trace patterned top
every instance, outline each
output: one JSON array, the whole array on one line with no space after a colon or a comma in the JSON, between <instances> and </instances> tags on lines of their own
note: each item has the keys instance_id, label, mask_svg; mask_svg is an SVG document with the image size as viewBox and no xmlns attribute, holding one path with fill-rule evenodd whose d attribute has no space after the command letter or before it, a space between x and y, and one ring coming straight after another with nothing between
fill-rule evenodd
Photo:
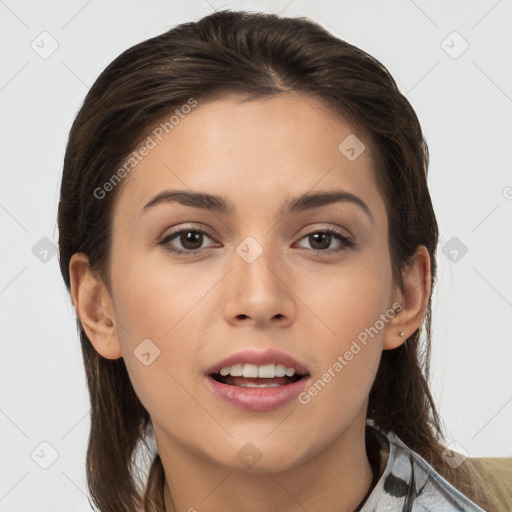
<instances>
[{"instance_id":1,"label":"patterned top","mask_svg":"<svg viewBox=\"0 0 512 512\"><path fill-rule=\"evenodd\" d=\"M354 512L485 512L480 507L473 503L439 474L420 456L409 448L392 432L385 433L372 426L370 419L367 428L367 435L370 451L373 444L375 456L369 461L378 468L377 475L367 495Z\"/></svg>"}]
</instances>

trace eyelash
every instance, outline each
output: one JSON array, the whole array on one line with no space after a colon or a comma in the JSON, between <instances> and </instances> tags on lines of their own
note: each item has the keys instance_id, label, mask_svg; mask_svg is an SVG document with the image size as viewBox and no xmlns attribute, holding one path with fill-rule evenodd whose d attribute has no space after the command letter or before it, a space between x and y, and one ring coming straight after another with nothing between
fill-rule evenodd
<instances>
[{"instance_id":1,"label":"eyelash","mask_svg":"<svg viewBox=\"0 0 512 512\"><path fill-rule=\"evenodd\" d=\"M333 228L324 229L313 231L303 236L301 240L313 234L320 233L334 235L343 245L337 249L323 250L309 249L317 254L315 255L327 256L340 253L355 245L354 239L346 236L339 231ZM174 248L169 245L170 240L175 238L182 233L200 233L207 236L213 240L215 238L205 230L193 228L185 228L183 229L177 230L164 237L159 243L166 250L179 256L185 256L193 254L198 254L205 249L189 250L183 250Z\"/></svg>"}]
</instances>

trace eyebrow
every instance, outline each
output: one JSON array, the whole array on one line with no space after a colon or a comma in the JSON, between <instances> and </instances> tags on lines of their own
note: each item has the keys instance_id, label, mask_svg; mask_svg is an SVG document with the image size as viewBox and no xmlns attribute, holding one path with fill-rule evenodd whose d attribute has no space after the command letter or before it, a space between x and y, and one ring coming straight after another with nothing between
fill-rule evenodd
<instances>
[{"instance_id":1,"label":"eyebrow","mask_svg":"<svg viewBox=\"0 0 512 512\"><path fill-rule=\"evenodd\" d=\"M143 211L146 211L160 204L178 203L183 205L206 210L212 212L222 214L233 214L236 209L235 205L225 197L206 193L196 192L181 190L167 190L158 194L144 206ZM341 202L354 204L360 207L367 215L373 223L374 219L372 213L367 205L363 200L351 193L341 190L334 190L311 193L306 193L297 197L289 199L284 203L279 211L280 215L284 215L288 213L297 213L335 203Z\"/></svg>"}]
</instances>

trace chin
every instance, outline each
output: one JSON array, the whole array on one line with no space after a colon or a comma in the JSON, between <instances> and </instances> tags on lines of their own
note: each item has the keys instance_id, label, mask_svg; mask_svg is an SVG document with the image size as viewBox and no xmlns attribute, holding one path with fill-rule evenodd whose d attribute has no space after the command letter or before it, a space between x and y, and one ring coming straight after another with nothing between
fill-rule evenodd
<instances>
[{"instance_id":1,"label":"chin","mask_svg":"<svg viewBox=\"0 0 512 512\"><path fill-rule=\"evenodd\" d=\"M247 442L240 447L236 447L235 459L225 460L225 453L217 462L231 469L251 474L256 474L277 473L289 470L301 464L304 460L306 454L295 450L296 443L291 443L287 445L283 443L277 449L267 443L263 448L257 449L258 443ZM263 446L263 442L258 446Z\"/></svg>"},{"instance_id":2,"label":"chin","mask_svg":"<svg viewBox=\"0 0 512 512\"><path fill-rule=\"evenodd\" d=\"M259 461L252 465L243 464L238 463L235 469L244 473L257 475L258 474L267 474L269 473L274 474L284 472L294 468L300 464L301 460L296 458L284 460L266 460L263 455Z\"/></svg>"}]
</instances>

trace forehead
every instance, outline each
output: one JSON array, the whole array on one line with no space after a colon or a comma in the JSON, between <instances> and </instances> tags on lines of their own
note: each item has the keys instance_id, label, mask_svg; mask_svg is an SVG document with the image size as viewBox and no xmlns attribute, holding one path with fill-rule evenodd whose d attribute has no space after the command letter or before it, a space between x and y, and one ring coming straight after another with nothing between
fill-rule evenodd
<instances>
[{"instance_id":1,"label":"forehead","mask_svg":"<svg viewBox=\"0 0 512 512\"><path fill-rule=\"evenodd\" d=\"M234 200L246 196L245 200L256 197L267 198L266 207L279 196L297 195L313 189L343 188L352 193L365 196L368 202L379 200L368 140L316 98L296 94L285 93L275 96L249 100L241 95L230 95L201 102L189 113L183 116L166 131L160 129L173 113L165 117L146 133L151 138L153 147L126 178L119 202L128 202L141 208L157 193L167 188L193 189L230 196ZM358 152L365 148L355 159L346 157L347 144L354 146Z\"/></svg>"}]
</instances>

